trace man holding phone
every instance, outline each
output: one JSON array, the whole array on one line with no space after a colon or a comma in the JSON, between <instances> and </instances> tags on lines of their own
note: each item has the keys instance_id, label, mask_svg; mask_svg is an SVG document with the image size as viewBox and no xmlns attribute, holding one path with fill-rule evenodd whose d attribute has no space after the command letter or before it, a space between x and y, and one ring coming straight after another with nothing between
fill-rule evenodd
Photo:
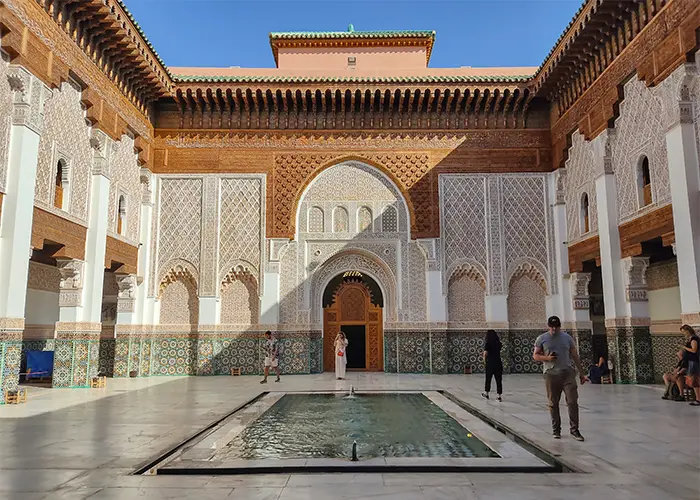
<instances>
[{"instance_id":1,"label":"man holding phone","mask_svg":"<svg viewBox=\"0 0 700 500\"><path fill-rule=\"evenodd\" d=\"M553 436L556 440L561 438L561 420L559 408L561 393L564 392L568 409L571 435L578 441L585 441L579 430L579 419L578 392L576 378L576 369L579 374L580 383L583 384L587 381L574 340L568 333L561 331L561 322L558 316L551 316L548 320L548 331L536 338L533 360L543 363L543 368L549 409L552 422Z\"/></svg>"}]
</instances>

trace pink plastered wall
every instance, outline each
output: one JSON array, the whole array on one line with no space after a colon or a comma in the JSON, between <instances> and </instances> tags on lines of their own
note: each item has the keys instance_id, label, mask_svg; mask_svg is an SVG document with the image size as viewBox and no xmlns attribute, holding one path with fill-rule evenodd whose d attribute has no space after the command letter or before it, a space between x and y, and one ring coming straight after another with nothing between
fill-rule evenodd
<instances>
[{"instance_id":1,"label":"pink plastered wall","mask_svg":"<svg viewBox=\"0 0 700 500\"><path fill-rule=\"evenodd\" d=\"M325 70L323 71L348 69L348 57L356 57L356 63L354 67L359 73L381 70L392 74L392 70L415 69L427 68L427 56L426 47L339 47L337 48L280 48L278 54L278 69Z\"/></svg>"}]
</instances>

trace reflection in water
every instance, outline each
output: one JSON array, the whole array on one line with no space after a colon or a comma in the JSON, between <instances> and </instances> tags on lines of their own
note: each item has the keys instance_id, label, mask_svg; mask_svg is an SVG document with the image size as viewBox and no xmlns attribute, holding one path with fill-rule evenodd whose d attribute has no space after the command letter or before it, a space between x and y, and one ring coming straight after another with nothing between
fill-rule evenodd
<instances>
[{"instance_id":1,"label":"reflection in water","mask_svg":"<svg viewBox=\"0 0 700 500\"><path fill-rule=\"evenodd\" d=\"M363 394L351 399L331 394L295 395L287 394L229 443L225 456L229 459L350 458L353 442L357 440L357 452L361 460L376 457L498 457L494 452L422 394Z\"/></svg>"}]
</instances>

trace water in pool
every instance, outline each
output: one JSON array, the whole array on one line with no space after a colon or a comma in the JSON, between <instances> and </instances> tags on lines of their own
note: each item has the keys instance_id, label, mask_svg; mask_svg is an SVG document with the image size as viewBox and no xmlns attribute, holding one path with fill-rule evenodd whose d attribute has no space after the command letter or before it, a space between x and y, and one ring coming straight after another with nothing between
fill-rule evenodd
<instances>
[{"instance_id":1,"label":"water in pool","mask_svg":"<svg viewBox=\"0 0 700 500\"><path fill-rule=\"evenodd\" d=\"M358 445L358 455L363 459L378 457L497 457L499 456L425 396L417 393L393 394L359 394L354 398L345 398L340 394L287 394L231 441L223 454L230 459L260 459L349 458L354 440Z\"/></svg>"}]
</instances>

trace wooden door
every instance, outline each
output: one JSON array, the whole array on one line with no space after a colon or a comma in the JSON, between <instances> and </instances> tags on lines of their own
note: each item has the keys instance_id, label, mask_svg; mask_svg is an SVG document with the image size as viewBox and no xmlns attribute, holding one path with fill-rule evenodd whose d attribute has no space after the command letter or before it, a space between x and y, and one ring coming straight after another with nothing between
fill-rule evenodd
<instances>
[{"instance_id":1,"label":"wooden door","mask_svg":"<svg viewBox=\"0 0 700 500\"><path fill-rule=\"evenodd\" d=\"M366 286L360 282L345 282L339 287L334 296L333 303L324 309L323 352L324 371L335 371L335 351L334 340L343 325L364 325L366 334L366 357L365 364L367 371L383 371L383 325L382 308L371 303L370 293Z\"/></svg>"}]
</instances>

